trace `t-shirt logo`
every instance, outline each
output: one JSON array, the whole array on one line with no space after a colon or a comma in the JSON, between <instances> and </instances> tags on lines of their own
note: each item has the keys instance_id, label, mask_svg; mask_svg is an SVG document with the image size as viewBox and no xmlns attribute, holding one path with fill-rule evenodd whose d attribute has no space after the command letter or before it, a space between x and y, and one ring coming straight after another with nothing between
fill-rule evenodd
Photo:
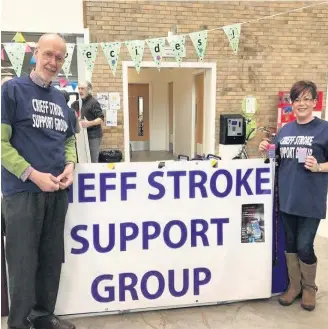
<instances>
[{"instance_id":1,"label":"t-shirt logo","mask_svg":"<svg viewBox=\"0 0 328 329\"><path fill-rule=\"evenodd\" d=\"M304 163L307 157L313 154L312 145L314 136L287 136L282 138L280 142L280 154L281 158L290 159L297 159L299 163Z\"/></svg>"},{"instance_id":2,"label":"t-shirt logo","mask_svg":"<svg viewBox=\"0 0 328 329\"><path fill-rule=\"evenodd\" d=\"M34 112L32 115L33 125L31 125L35 128L44 129L49 129L61 132L66 132L68 128L67 122L66 122L62 108L57 104L44 100L36 99L32 99L32 108Z\"/></svg>"}]
</instances>

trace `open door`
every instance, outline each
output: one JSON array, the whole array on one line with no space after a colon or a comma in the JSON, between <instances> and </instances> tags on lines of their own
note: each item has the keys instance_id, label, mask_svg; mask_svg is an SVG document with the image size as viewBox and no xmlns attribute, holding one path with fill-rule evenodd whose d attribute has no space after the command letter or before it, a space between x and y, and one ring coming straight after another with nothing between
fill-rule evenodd
<instances>
[{"instance_id":1,"label":"open door","mask_svg":"<svg viewBox=\"0 0 328 329\"><path fill-rule=\"evenodd\" d=\"M204 73L200 74L195 76L195 116L195 156L201 156L203 153L203 137L204 115Z\"/></svg>"},{"instance_id":2,"label":"open door","mask_svg":"<svg viewBox=\"0 0 328 329\"><path fill-rule=\"evenodd\" d=\"M149 84L129 84L128 88L129 106L129 124L130 142L132 151L142 151L149 150L149 96Z\"/></svg>"}]
</instances>

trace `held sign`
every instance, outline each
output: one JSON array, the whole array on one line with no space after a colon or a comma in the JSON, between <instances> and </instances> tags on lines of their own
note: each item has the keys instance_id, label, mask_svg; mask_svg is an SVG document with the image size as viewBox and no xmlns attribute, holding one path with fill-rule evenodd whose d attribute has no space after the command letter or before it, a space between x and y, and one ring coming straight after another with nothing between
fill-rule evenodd
<instances>
[{"instance_id":1,"label":"held sign","mask_svg":"<svg viewBox=\"0 0 328 329\"><path fill-rule=\"evenodd\" d=\"M56 310L59 315L101 312L117 312L150 308L163 308L271 297L272 245L272 185L273 175L270 164L264 164L262 160L229 161L219 161L219 168L211 168L210 161L167 163L164 168L158 169L156 163L128 163L116 164L116 169L108 169L107 164L81 164L77 166L75 181L70 193L70 204L66 221L65 236L65 255Z\"/></svg>"}]
</instances>

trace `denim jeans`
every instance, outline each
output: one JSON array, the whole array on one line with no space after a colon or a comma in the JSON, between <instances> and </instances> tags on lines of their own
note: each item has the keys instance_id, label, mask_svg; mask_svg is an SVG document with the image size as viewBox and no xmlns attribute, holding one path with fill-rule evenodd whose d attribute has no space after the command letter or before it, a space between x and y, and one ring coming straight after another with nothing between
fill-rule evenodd
<instances>
[{"instance_id":1,"label":"denim jeans","mask_svg":"<svg viewBox=\"0 0 328 329\"><path fill-rule=\"evenodd\" d=\"M287 214L288 213L281 212L281 216L283 221L285 233L286 253L297 253L299 258L303 263L308 264L315 264L317 260L313 246L316 233L321 219L310 218Z\"/></svg>"},{"instance_id":2,"label":"denim jeans","mask_svg":"<svg viewBox=\"0 0 328 329\"><path fill-rule=\"evenodd\" d=\"M90 139L89 137L89 147L90 151L91 163L98 163L99 154L101 141L103 139L99 138L94 138Z\"/></svg>"}]
</instances>

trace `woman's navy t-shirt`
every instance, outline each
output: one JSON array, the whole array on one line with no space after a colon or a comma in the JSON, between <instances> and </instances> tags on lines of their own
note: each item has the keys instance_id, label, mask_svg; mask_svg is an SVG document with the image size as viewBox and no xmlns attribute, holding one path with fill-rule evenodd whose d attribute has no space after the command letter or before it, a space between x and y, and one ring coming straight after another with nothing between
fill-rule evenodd
<instances>
[{"instance_id":1,"label":"woman's navy t-shirt","mask_svg":"<svg viewBox=\"0 0 328 329\"><path fill-rule=\"evenodd\" d=\"M282 127L276 138L277 150L280 156L279 177L279 196L280 210L288 214L319 219L325 218L328 188L328 173L324 172L312 172L304 168L304 162L307 155L311 155L315 157L318 163L323 163L328 161L328 122L315 117L312 121L306 124L299 124L295 121L288 124Z\"/></svg>"}]
</instances>

